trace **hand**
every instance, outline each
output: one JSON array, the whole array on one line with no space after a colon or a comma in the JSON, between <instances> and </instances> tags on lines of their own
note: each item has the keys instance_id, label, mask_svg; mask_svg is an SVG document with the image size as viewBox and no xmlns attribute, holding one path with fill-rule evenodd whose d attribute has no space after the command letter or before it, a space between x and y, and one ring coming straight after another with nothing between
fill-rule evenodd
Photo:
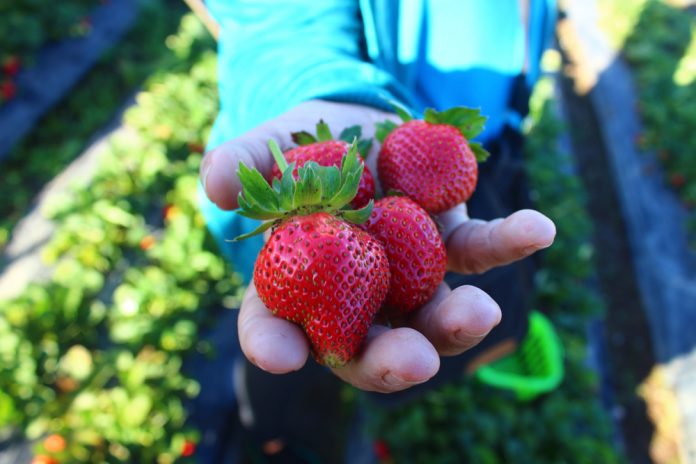
<instances>
[{"instance_id":1,"label":"hand","mask_svg":"<svg viewBox=\"0 0 696 464\"><path fill-rule=\"evenodd\" d=\"M463 286L452 290L443 282L430 302L409 316L403 326L393 329L375 323L371 328L361 353L346 366L332 370L341 379L363 390L383 392L395 392L426 381L437 373L441 356L457 355L476 345L500 322L501 309L486 293L472 286ZM390 119L396 120L395 115L364 106L311 100L207 153L201 167L201 176L208 197L222 209L236 209L237 195L241 187L236 174L238 163L243 160L247 166L256 167L266 178L270 177L273 159L267 147L267 141L272 138L285 150L292 146L290 132L312 129L319 119L324 119L335 132L358 123L363 127L363 137L373 137L375 123ZM481 273L494 267L514 262L551 245L555 236L555 227L551 220L535 210L521 210L505 218L487 222L468 218L466 206L462 204L440 215L448 256L448 270L461 273ZM309 343L300 327L283 319L273 316L261 301L252 282L248 288L241 306L238 322L239 340L244 353L250 361L265 371L281 374L300 369L305 363L309 354ZM376 141L366 161L375 174L378 147Z\"/></svg>"}]
</instances>

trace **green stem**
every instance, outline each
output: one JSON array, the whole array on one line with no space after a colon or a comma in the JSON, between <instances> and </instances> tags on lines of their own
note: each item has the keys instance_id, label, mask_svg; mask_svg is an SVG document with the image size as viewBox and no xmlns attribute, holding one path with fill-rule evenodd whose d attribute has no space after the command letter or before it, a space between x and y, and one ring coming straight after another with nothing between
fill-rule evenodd
<instances>
[{"instance_id":1,"label":"green stem","mask_svg":"<svg viewBox=\"0 0 696 464\"><path fill-rule=\"evenodd\" d=\"M269 148L279 168L281 173L285 172L288 166L288 164L280 148L275 140L270 139L268 143Z\"/></svg>"}]
</instances>

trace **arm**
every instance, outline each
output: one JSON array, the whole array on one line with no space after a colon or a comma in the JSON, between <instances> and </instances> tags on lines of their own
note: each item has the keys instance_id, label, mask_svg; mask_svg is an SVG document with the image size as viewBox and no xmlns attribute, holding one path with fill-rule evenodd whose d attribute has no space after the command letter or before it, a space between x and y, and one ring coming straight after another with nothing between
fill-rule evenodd
<instances>
[{"instance_id":1,"label":"arm","mask_svg":"<svg viewBox=\"0 0 696 464\"><path fill-rule=\"evenodd\" d=\"M234 132L227 137L237 136L289 110L300 103L317 98L349 102L388 109L385 104L386 99L398 99L407 103L409 97L393 77L365 60L363 47L364 39L359 4L356 0L289 1L261 0L213 0L208 3L213 15L221 25L219 53L219 80L222 117L226 118L225 126Z\"/></svg>"}]
</instances>

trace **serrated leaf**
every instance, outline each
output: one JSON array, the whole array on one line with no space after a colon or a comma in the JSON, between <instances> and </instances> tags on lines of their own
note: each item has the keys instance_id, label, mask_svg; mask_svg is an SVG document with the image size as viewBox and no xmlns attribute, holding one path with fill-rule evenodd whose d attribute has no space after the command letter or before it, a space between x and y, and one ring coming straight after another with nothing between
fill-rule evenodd
<instances>
[{"instance_id":1,"label":"serrated leaf","mask_svg":"<svg viewBox=\"0 0 696 464\"><path fill-rule=\"evenodd\" d=\"M331 133L328 125L322 119L316 124L317 138L320 141L326 141L333 140L333 137Z\"/></svg>"},{"instance_id":2,"label":"serrated leaf","mask_svg":"<svg viewBox=\"0 0 696 464\"><path fill-rule=\"evenodd\" d=\"M390 120L386 120L376 124L376 128L375 137L380 143L383 143L386 138L393 130L399 126L398 124Z\"/></svg>"},{"instance_id":3,"label":"serrated leaf","mask_svg":"<svg viewBox=\"0 0 696 464\"><path fill-rule=\"evenodd\" d=\"M347 221L356 224L361 224L367 221L371 214L374 206L374 201L370 200L368 204L362 208L355 210L345 210L340 212L341 217Z\"/></svg>"},{"instance_id":4,"label":"serrated leaf","mask_svg":"<svg viewBox=\"0 0 696 464\"><path fill-rule=\"evenodd\" d=\"M272 187L275 192L280 193L280 179L276 177L275 176L272 180Z\"/></svg>"},{"instance_id":5,"label":"serrated leaf","mask_svg":"<svg viewBox=\"0 0 696 464\"><path fill-rule=\"evenodd\" d=\"M432 124L439 124L440 122L439 115L441 114L435 110L431 108L427 108L424 113L424 121L425 121Z\"/></svg>"},{"instance_id":6,"label":"serrated leaf","mask_svg":"<svg viewBox=\"0 0 696 464\"><path fill-rule=\"evenodd\" d=\"M296 144L301 146L308 145L318 142L317 141L316 137L312 134L306 131L302 131L296 132L291 133L291 138Z\"/></svg>"},{"instance_id":7,"label":"serrated leaf","mask_svg":"<svg viewBox=\"0 0 696 464\"><path fill-rule=\"evenodd\" d=\"M240 241L250 237L255 236L261 234L270 228L274 225L276 221L268 221L261 224L261 225L251 232L239 236L227 241L234 242Z\"/></svg>"},{"instance_id":8,"label":"serrated leaf","mask_svg":"<svg viewBox=\"0 0 696 464\"><path fill-rule=\"evenodd\" d=\"M482 132L488 117L480 115L480 110L475 108L459 107L454 107L442 112L437 112L436 110L429 108L424 112L424 121L435 124L446 124L457 127L467 140L472 139Z\"/></svg>"},{"instance_id":9,"label":"serrated leaf","mask_svg":"<svg viewBox=\"0 0 696 464\"><path fill-rule=\"evenodd\" d=\"M309 206L321 203L322 197L322 184L317 173L318 164L312 161L310 161L299 169L299 180L297 183L294 199L296 206Z\"/></svg>"},{"instance_id":10,"label":"serrated leaf","mask_svg":"<svg viewBox=\"0 0 696 464\"><path fill-rule=\"evenodd\" d=\"M294 168L294 162L282 174L279 199L279 205L282 210L289 211L295 209L295 202L296 182L293 174Z\"/></svg>"},{"instance_id":11,"label":"serrated leaf","mask_svg":"<svg viewBox=\"0 0 696 464\"><path fill-rule=\"evenodd\" d=\"M362 171L361 169L360 174L353 172L343 178L343 182L338 191L328 202L335 208L341 208L353 200L356 195L358 190L360 177Z\"/></svg>"},{"instance_id":12,"label":"serrated leaf","mask_svg":"<svg viewBox=\"0 0 696 464\"><path fill-rule=\"evenodd\" d=\"M358 161L357 152L357 145L354 141L353 143L349 148L347 152L342 159L341 164L341 175L344 177L350 173L358 169L362 172L362 164Z\"/></svg>"},{"instance_id":13,"label":"serrated leaf","mask_svg":"<svg viewBox=\"0 0 696 464\"><path fill-rule=\"evenodd\" d=\"M355 139L360 140L362 133L362 129L360 125L355 125L344 129L339 135L339 139L348 143L352 143Z\"/></svg>"},{"instance_id":14,"label":"serrated leaf","mask_svg":"<svg viewBox=\"0 0 696 464\"><path fill-rule=\"evenodd\" d=\"M332 198L338 191L340 187L341 183L341 173L337 166L330 166L325 169L323 173L322 180L322 189L324 198Z\"/></svg>"},{"instance_id":15,"label":"serrated leaf","mask_svg":"<svg viewBox=\"0 0 696 464\"><path fill-rule=\"evenodd\" d=\"M277 196L271 187L257 169L250 169L242 162L239 163L238 175L243 188L244 194L247 200L258 205L267 210L278 210L278 201Z\"/></svg>"},{"instance_id":16,"label":"serrated leaf","mask_svg":"<svg viewBox=\"0 0 696 464\"><path fill-rule=\"evenodd\" d=\"M485 162L489 158L490 154L480 143L469 143L469 146L474 154L476 159L478 163Z\"/></svg>"}]
</instances>

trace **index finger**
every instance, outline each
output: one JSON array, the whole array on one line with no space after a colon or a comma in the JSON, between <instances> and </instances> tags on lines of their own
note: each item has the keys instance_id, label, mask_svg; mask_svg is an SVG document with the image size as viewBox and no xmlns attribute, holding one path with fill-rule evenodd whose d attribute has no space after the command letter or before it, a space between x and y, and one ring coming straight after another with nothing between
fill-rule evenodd
<instances>
[{"instance_id":1,"label":"index finger","mask_svg":"<svg viewBox=\"0 0 696 464\"><path fill-rule=\"evenodd\" d=\"M265 371L276 374L282 374L300 369L305 363L309 354L309 345L306 337L300 327L284 319L275 317L260 299L252 281L248 287L240 309L238 324L238 335L242 350L249 361Z\"/></svg>"}]
</instances>

